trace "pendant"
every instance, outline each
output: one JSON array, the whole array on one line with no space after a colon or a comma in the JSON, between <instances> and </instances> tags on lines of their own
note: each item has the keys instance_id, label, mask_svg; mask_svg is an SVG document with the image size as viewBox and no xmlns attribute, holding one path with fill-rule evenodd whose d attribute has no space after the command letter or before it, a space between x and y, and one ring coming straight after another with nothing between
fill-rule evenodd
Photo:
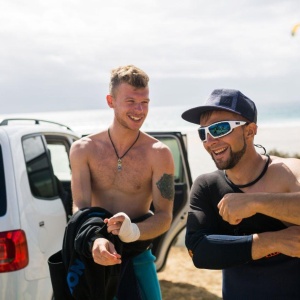
<instances>
[{"instance_id":1,"label":"pendant","mask_svg":"<svg viewBox=\"0 0 300 300\"><path fill-rule=\"evenodd\" d=\"M120 158L118 160L118 167L117 165L118 171L120 171L122 170L122 162Z\"/></svg>"}]
</instances>

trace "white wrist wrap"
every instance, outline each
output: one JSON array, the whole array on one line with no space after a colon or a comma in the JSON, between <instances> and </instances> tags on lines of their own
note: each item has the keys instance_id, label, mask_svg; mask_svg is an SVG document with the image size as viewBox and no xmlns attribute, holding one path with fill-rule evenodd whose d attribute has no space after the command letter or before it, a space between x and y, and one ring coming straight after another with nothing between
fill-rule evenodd
<instances>
[{"instance_id":1,"label":"white wrist wrap","mask_svg":"<svg viewBox=\"0 0 300 300\"><path fill-rule=\"evenodd\" d=\"M140 231L138 227L135 223L132 223L130 219L125 213L121 212L113 216L124 216L125 218L123 222L118 235L121 241L128 243L133 242L139 239L140 235Z\"/></svg>"}]
</instances>

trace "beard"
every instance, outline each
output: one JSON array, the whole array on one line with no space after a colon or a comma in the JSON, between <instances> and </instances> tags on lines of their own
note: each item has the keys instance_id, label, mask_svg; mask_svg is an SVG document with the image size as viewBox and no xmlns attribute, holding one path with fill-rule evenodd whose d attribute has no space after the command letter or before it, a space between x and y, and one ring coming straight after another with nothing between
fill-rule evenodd
<instances>
[{"instance_id":1,"label":"beard","mask_svg":"<svg viewBox=\"0 0 300 300\"><path fill-rule=\"evenodd\" d=\"M234 153L230 147L230 153L229 157L226 161L222 161L220 162L215 159L213 155L212 154L212 159L214 160L216 167L220 170L224 170L231 169L237 165L237 164L243 156L246 151L247 147L247 145L245 139L243 139L244 144L241 150L238 151Z\"/></svg>"}]
</instances>

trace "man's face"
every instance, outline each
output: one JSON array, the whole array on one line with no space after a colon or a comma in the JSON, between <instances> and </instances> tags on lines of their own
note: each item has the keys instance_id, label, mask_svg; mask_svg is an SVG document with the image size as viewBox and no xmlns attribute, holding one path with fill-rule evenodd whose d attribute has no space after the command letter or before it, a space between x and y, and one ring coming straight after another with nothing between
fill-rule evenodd
<instances>
[{"instance_id":1,"label":"man's face","mask_svg":"<svg viewBox=\"0 0 300 300\"><path fill-rule=\"evenodd\" d=\"M210 154L216 165L218 169L222 170L227 169L232 169L240 160L243 156L246 151L247 147L246 141L244 135L243 126L239 126L241 127L234 128L232 132L222 137L218 138L213 138L208 132L207 137L207 141L203 143L204 147ZM229 112L225 111L213 111L211 115L209 115L205 118L201 118L200 123L202 127L208 126L214 123L222 121L230 121L243 120L239 115Z\"/></svg>"},{"instance_id":2,"label":"man's face","mask_svg":"<svg viewBox=\"0 0 300 300\"><path fill-rule=\"evenodd\" d=\"M137 88L125 83L121 83L112 97L112 107L115 112L115 117L119 123L127 128L134 129L139 129L142 125L148 113L148 106L150 101L149 96L149 88Z\"/></svg>"}]
</instances>

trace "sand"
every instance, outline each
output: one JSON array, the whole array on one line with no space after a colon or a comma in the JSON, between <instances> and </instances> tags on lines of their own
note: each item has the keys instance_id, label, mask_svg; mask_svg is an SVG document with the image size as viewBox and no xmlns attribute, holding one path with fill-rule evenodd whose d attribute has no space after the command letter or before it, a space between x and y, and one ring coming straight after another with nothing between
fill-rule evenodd
<instances>
[{"instance_id":1,"label":"sand","mask_svg":"<svg viewBox=\"0 0 300 300\"><path fill-rule=\"evenodd\" d=\"M163 300L217 300L222 299L222 292L221 288L222 282L222 275L220 270L206 270L196 269L193 264L191 259L188 254L186 248L181 246L173 246L170 251L165 270L158 273L162 292Z\"/></svg>"}]
</instances>

